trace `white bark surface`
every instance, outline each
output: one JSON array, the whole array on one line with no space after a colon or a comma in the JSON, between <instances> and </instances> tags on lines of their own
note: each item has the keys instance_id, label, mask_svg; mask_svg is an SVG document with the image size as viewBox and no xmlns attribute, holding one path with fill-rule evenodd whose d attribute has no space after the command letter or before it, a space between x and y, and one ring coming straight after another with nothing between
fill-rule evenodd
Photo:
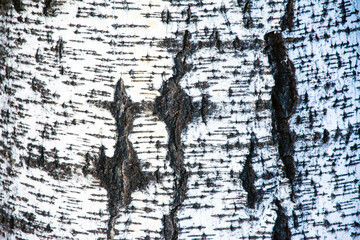
<instances>
[{"instance_id":1,"label":"white bark surface","mask_svg":"<svg viewBox=\"0 0 360 240\"><path fill-rule=\"evenodd\" d=\"M193 102L192 120L181 134L181 148L177 151L187 172L185 198L175 212L176 233L171 239L277 239L275 232L279 215L284 214L293 239L359 239L360 183L360 125L359 36L360 18L357 1L327 0L312 2L304 0L294 0L294 25L291 31L281 28L281 20L285 14L288 1L243 0L231 1L131 1L79 0L22 0L22 11L16 11L12 3L3 3L0 19L0 186L0 239L167 239L164 220L175 208L175 198L179 181L169 150L169 127L152 107L142 107L134 116L133 128L128 137L139 160L142 171L149 179L144 189L138 189L131 193L132 202L127 206L119 202L114 223L110 228L109 193L101 182L96 167L102 145L108 158L115 156L118 136L116 121L110 110L118 81L122 81L134 105L152 106L161 94L160 86L180 72L174 58L182 51L185 31L190 33L191 50L182 61L191 67L178 83ZM281 33L285 40L288 58L294 63L299 101L296 111L288 121L296 139L294 157L296 171L295 181L291 184L280 156L274 130L274 110L271 98L275 83L264 36L273 30ZM244 170L248 163L255 174L253 186L257 195L254 207L249 206L249 192L244 185Z\"/></svg>"}]
</instances>

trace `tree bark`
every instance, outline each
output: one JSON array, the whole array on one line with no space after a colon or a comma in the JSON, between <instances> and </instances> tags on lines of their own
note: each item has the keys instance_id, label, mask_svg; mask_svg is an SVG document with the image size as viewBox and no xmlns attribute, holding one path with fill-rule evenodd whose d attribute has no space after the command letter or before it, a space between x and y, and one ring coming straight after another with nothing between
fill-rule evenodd
<instances>
[{"instance_id":1,"label":"tree bark","mask_svg":"<svg viewBox=\"0 0 360 240\"><path fill-rule=\"evenodd\" d=\"M5 0L0 3L0 185L0 239L275 239L355 239L359 237L360 171L360 132L359 34L360 18L356 2L347 0L324 0L313 2L302 0L269 1L259 0L215 1L196 0L185 1L25 0Z\"/></svg>"}]
</instances>

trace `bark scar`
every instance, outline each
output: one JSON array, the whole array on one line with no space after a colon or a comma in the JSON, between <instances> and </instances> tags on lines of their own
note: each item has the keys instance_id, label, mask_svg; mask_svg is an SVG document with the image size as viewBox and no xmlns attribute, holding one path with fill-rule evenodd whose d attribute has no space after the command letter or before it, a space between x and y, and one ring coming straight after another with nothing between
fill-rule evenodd
<instances>
[{"instance_id":1,"label":"bark scar","mask_svg":"<svg viewBox=\"0 0 360 240\"><path fill-rule=\"evenodd\" d=\"M138 189L143 189L147 184L148 180L141 169L139 161L131 143L128 138L129 134L132 130L134 117L137 112L137 105L133 104L131 100L127 95L122 80L119 80L116 86L114 101L111 105L111 112L116 121L117 131L117 139L114 157L107 157L105 154L105 148L101 146L99 156L95 161L96 173L100 180L102 185L107 189L109 201L108 205L110 216L108 227L108 239L112 239L114 230L115 221L119 213L119 207L127 207L131 201L131 194Z\"/></svg>"},{"instance_id":2,"label":"bark scar","mask_svg":"<svg viewBox=\"0 0 360 240\"><path fill-rule=\"evenodd\" d=\"M191 68L186 62L186 60L191 51L190 35L189 31L185 31L182 50L177 54L174 60L175 64L173 76L165 82L160 90L161 94L155 101L155 111L166 124L169 136L168 145L168 152L167 157L170 161L170 165L174 171L175 186L174 199L172 205L173 207L168 215L164 215L163 220L164 227L163 232L165 239L178 239L178 235L179 231L177 225L176 215L182 204L185 198L185 194L187 190L188 173L184 165L184 155L181 144L181 133L187 125L192 119L193 105L190 97L184 92L179 83L182 78Z\"/></svg>"}]
</instances>

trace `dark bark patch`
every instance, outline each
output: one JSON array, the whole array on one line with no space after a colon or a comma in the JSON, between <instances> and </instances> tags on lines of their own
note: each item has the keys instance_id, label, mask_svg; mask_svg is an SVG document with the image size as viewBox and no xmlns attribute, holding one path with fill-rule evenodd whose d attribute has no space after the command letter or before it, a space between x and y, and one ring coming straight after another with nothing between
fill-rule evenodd
<instances>
[{"instance_id":1,"label":"dark bark patch","mask_svg":"<svg viewBox=\"0 0 360 240\"><path fill-rule=\"evenodd\" d=\"M165 122L169 136L168 145L168 153L167 157L170 161L170 165L174 170L174 178L175 186L174 199L172 204L172 208L169 214L163 217L163 234L165 239L178 239L178 232L176 215L184 200L187 187L188 174L184 165L184 158L181 143L181 134L193 117L194 108L190 97L184 92L179 83L182 78L191 68L186 62L186 60L191 51L190 35L189 31L185 31L183 42L183 46L174 59L175 64L173 76L165 82L160 90L161 95L155 100L155 111L164 122Z\"/></svg>"},{"instance_id":2,"label":"dark bark patch","mask_svg":"<svg viewBox=\"0 0 360 240\"><path fill-rule=\"evenodd\" d=\"M243 47L244 43L236 36L233 42L233 46L235 50L241 50L239 51L243 50L244 46Z\"/></svg>"},{"instance_id":3,"label":"dark bark patch","mask_svg":"<svg viewBox=\"0 0 360 240\"><path fill-rule=\"evenodd\" d=\"M288 224L288 218L286 214L285 215L285 211L281 205L279 200L276 200L275 203L277 207L277 212L276 210L277 216L273 230L272 239L273 240L291 240L291 233L290 228Z\"/></svg>"},{"instance_id":4,"label":"dark bark patch","mask_svg":"<svg viewBox=\"0 0 360 240\"><path fill-rule=\"evenodd\" d=\"M257 141L254 133L252 133L251 136L250 143L249 154L247 157L245 165L241 174L240 175L240 179L241 177L243 187L248 194L247 197L247 205L248 207L253 209L255 208L255 204L260 200L263 194L262 190L257 190L255 186L255 182L257 177L252 165L252 160L255 156L255 146Z\"/></svg>"},{"instance_id":5,"label":"dark bark patch","mask_svg":"<svg viewBox=\"0 0 360 240\"><path fill-rule=\"evenodd\" d=\"M89 166L90 168L91 156L89 153L86 153L85 156L85 164L82 168L82 173L83 171L84 176L87 176L88 173L90 173Z\"/></svg>"},{"instance_id":6,"label":"dark bark patch","mask_svg":"<svg viewBox=\"0 0 360 240\"><path fill-rule=\"evenodd\" d=\"M100 179L102 186L108 191L110 219L108 225L108 238L111 239L111 235L118 212L119 207L128 206L131 201L131 195L135 190L142 189L147 185L148 180L141 170L139 161L131 143L128 138L133 126L133 120L138 108L127 95L122 80L119 80L116 86L114 101L111 107L111 111L116 121L117 133L117 141L114 156L112 157L107 157L105 153L105 148L101 145L98 157L95 160L96 175ZM86 164L83 169L86 174Z\"/></svg>"},{"instance_id":7,"label":"dark bark patch","mask_svg":"<svg viewBox=\"0 0 360 240\"><path fill-rule=\"evenodd\" d=\"M53 0L45 0L43 8L43 14L46 16L48 16L50 12L52 9L51 9L53 4Z\"/></svg>"},{"instance_id":8,"label":"dark bark patch","mask_svg":"<svg viewBox=\"0 0 360 240\"><path fill-rule=\"evenodd\" d=\"M186 13L186 18L185 22L188 24L190 24L192 14L190 5L189 5L187 10Z\"/></svg>"},{"instance_id":9,"label":"dark bark patch","mask_svg":"<svg viewBox=\"0 0 360 240\"><path fill-rule=\"evenodd\" d=\"M170 52L171 53L179 52L179 49L181 49L182 45L181 41L178 41L174 38L165 37L165 38L157 43L157 46L166 49L166 51Z\"/></svg>"},{"instance_id":10,"label":"dark bark patch","mask_svg":"<svg viewBox=\"0 0 360 240\"><path fill-rule=\"evenodd\" d=\"M177 227L173 224L177 224L176 223L171 215L171 214L169 215L164 215L162 220L163 226L163 233L164 239L169 240L177 239L178 232L177 231Z\"/></svg>"},{"instance_id":11,"label":"dark bark patch","mask_svg":"<svg viewBox=\"0 0 360 240\"><path fill-rule=\"evenodd\" d=\"M24 10L23 8L23 4L21 0L12 0L13 5L15 10L19 13L20 13Z\"/></svg>"},{"instance_id":12,"label":"dark bark patch","mask_svg":"<svg viewBox=\"0 0 360 240\"><path fill-rule=\"evenodd\" d=\"M266 48L273 75L275 80L275 85L273 89L272 96L272 100L274 104L275 111L277 112L277 115L283 119L287 119L288 120L295 111L298 101L298 96L296 88L295 69L293 64L288 57L286 52L286 48L284 44L284 40L280 32L270 32L265 35L265 40L267 45Z\"/></svg>"},{"instance_id":13,"label":"dark bark patch","mask_svg":"<svg viewBox=\"0 0 360 240\"><path fill-rule=\"evenodd\" d=\"M323 143L327 143L328 142L330 138L330 134L328 130L326 129L324 129L323 134Z\"/></svg>"},{"instance_id":14,"label":"dark bark patch","mask_svg":"<svg viewBox=\"0 0 360 240\"><path fill-rule=\"evenodd\" d=\"M164 9L161 14L161 18L162 22L167 23L165 24L169 24L171 21L171 15L170 11L166 9L166 10Z\"/></svg>"},{"instance_id":15,"label":"dark bark patch","mask_svg":"<svg viewBox=\"0 0 360 240\"><path fill-rule=\"evenodd\" d=\"M341 18L342 22L342 24L345 24L347 20L347 12L345 2L346 1L342 0L339 7L340 7L341 12L342 16Z\"/></svg>"},{"instance_id":16,"label":"dark bark patch","mask_svg":"<svg viewBox=\"0 0 360 240\"><path fill-rule=\"evenodd\" d=\"M1 229L6 232L10 233L14 233L19 231L32 234L36 231L47 231L48 229L41 221L37 221L35 218L34 214L25 212L24 214L24 218L22 218L18 216L13 215L6 210L10 207L4 205L0 207L0 221ZM50 227L48 228L51 229L51 228L50 224L46 224ZM0 231L0 237L1 235L2 231ZM4 237L7 235L3 236Z\"/></svg>"},{"instance_id":17,"label":"dark bark patch","mask_svg":"<svg viewBox=\"0 0 360 240\"><path fill-rule=\"evenodd\" d=\"M46 0L44 1L43 10L43 15L45 15L47 17L56 17L60 11L59 10L61 5L64 4L64 1L52 0Z\"/></svg>"},{"instance_id":18,"label":"dark bark patch","mask_svg":"<svg viewBox=\"0 0 360 240\"><path fill-rule=\"evenodd\" d=\"M295 212L294 210L293 213L293 221L294 227L296 230L299 226L299 222L298 217Z\"/></svg>"},{"instance_id":19,"label":"dark bark patch","mask_svg":"<svg viewBox=\"0 0 360 240\"><path fill-rule=\"evenodd\" d=\"M287 56L286 49L283 38L281 33L275 31L266 34L265 37L266 45L266 49L271 67L272 72L275 82L275 84L272 90L272 97L271 95L273 111L272 115L273 123L273 134L278 143L278 148L280 157L284 164L286 175L293 187L294 179L295 181L296 170L293 156L294 152L294 145L295 139L294 134L290 131L290 126L288 121L295 111L299 100L296 88L295 70L294 66Z\"/></svg>"},{"instance_id":20,"label":"dark bark patch","mask_svg":"<svg viewBox=\"0 0 360 240\"><path fill-rule=\"evenodd\" d=\"M12 0L2 0L0 3L0 14L5 14L11 7Z\"/></svg>"},{"instance_id":21,"label":"dark bark patch","mask_svg":"<svg viewBox=\"0 0 360 240\"><path fill-rule=\"evenodd\" d=\"M253 20L251 14L251 7L252 3L251 0L247 0L244 5L243 8L243 20L245 28L246 28L250 29L249 28L253 27Z\"/></svg>"},{"instance_id":22,"label":"dark bark patch","mask_svg":"<svg viewBox=\"0 0 360 240\"><path fill-rule=\"evenodd\" d=\"M223 50L223 42L221 41L219 31L216 29L214 29L214 30L210 36L210 45L211 47L216 46L216 47L219 51Z\"/></svg>"},{"instance_id":23,"label":"dark bark patch","mask_svg":"<svg viewBox=\"0 0 360 240\"><path fill-rule=\"evenodd\" d=\"M61 37L60 37L57 42L56 45L55 50L59 58L59 62L63 56L64 43Z\"/></svg>"},{"instance_id":24,"label":"dark bark patch","mask_svg":"<svg viewBox=\"0 0 360 240\"><path fill-rule=\"evenodd\" d=\"M55 179L62 180L60 179L65 179L71 176L73 172L71 164L65 163L60 162L58 155L58 150L55 148L50 150L46 150L43 146L33 145L32 144L28 145L28 156L24 157L24 161L27 166L33 168L37 168L41 169L46 172ZM32 149L37 149L38 154L34 153Z\"/></svg>"},{"instance_id":25,"label":"dark bark patch","mask_svg":"<svg viewBox=\"0 0 360 240\"><path fill-rule=\"evenodd\" d=\"M281 28L283 31L287 29L290 31L292 31L294 18L294 0L288 0L287 3L284 16L282 17L281 22Z\"/></svg>"},{"instance_id":26,"label":"dark bark patch","mask_svg":"<svg viewBox=\"0 0 360 240\"><path fill-rule=\"evenodd\" d=\"M206 117L209 111L210 105L209 96L205 94L202 96L201 105L201 115L203 123L207 124Z\"/></svg>"}]
</instances>

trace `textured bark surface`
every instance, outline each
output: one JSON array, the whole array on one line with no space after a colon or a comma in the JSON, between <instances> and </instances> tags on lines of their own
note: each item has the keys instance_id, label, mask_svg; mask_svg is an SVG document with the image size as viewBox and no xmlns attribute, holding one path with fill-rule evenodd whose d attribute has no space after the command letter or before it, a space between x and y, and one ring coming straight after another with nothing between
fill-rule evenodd
<instances>
[{"instance_id":1,"label":"textured bark surface","mask_svg":"<svg viewBox=\"0 0 360 240\"><path fill-rule=\"evenodd\" d=\"M276 1L254 0L125 1L84 0L3 0L0 4L0 196L0 239L272 239L276 240L303 239L359 239L360 179L360 136L359 59L360 24L359 3L354 0L286 0Z\"/></svg>"},{"instance_id":2,"label":"textured bark surface","mask_svg":"<svg viewBox=\"0 0 360 240\"><path fill-rule=\"evenodd\" d=\"M185 31L183 39L183 45L181 51L176 56L174 60L175 64L174 71L174 75L167 81L163 85L160 91L161 95L155 100L155 109L158 114L164 121L167 127L169 136L168 145L168 153L167 158L170 162L170 166L173 168L175 185L174 186L174 193L172 207L169 214L164 215L163 220L164 227L163 232L165 239L177 239L179 232L177 226L177 220L175 220L177 213L181 206L186 196L188 174L184 165L183 152L181 144L181 136L182 132L188 123L191 121L193 108L192 102L188 95L184 92L179 83L186 72L190 71L190 66L186 64L186 60L191 50L190 35L189 31Z\"/></svg>"},{"instance_id":3,"label":"textured bark surface","mask_svg":"<svg viewBox=\"0 0 360 240\"><path fill-rule=\"evenodd\" d=\"M284 45L284 40L281 33L277 32L268 32L265 36L269 58L269 62L274 76L275 84L272 90L271 99L272 97L273 115L273 131L279 147L279 155L284 164L286 175L292 185L293 185L296 173L296 169L293 156L294 152L294 146L295 138L291 132L289 123L288 121L295 111L298 103L298 96L296 86L295 69L292 62L289 59L287 55L286 48Z\"/></svg>"}]
</instances>

